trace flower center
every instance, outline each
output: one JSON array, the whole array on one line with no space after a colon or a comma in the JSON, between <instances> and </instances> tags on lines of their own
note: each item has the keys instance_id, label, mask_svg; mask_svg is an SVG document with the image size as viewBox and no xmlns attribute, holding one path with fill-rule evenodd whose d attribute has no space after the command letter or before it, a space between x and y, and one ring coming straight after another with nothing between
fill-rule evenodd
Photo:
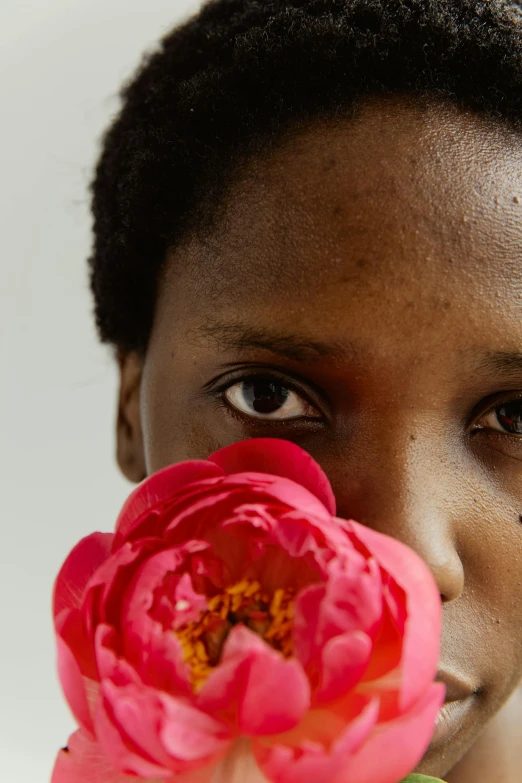
<instances>
[{"instance_id":1,"label":"flower center","mask_svg":"<svg viewBox=\"0 0 522 783\"><path fill-rule=\"evenodd\" d=\"M224 642L233 626L242 623L258 634L285 657L291 657L293 650L292 625L295 592L294 588L279 588L271 594L262 590L259 582L245 579L227 588L209 599L207 609L197 621L187 623L175 631L176 635L181 642L184 662L189 667L192 686L196 691L202 686L213 669L219 662Z\"/></svg>"}]
</instances>

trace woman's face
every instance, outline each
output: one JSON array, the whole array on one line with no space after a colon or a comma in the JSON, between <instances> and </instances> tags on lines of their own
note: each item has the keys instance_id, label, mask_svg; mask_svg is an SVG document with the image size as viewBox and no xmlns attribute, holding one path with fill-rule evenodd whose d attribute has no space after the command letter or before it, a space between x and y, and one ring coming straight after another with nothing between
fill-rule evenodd
<instances>
[{"instance_id":1,"label":"woman's face","mask_svg":"<svg viewBox=\"0 0 522 783\"><path fill-rule=\"evenodd\" d=\"M445 606L441 666L477 693L456 706L464 713L441 728L417 771L442 776L454 766L522 678L522 175L522 142L516 133L450 107L432 105L424 110L396 100L369 102L354 120L316 126L249 168L231 192L216 228L170 253L160 288L150 345L144 362L132 354L123 359L118 432L118 458L125 475L136 480L175 461L206 457L215 450L247 437L277 437L295 441L311 454L328 475L337 499L339 513L405 542L423 558L434 574Z\"/></svg>"}]
</instances>

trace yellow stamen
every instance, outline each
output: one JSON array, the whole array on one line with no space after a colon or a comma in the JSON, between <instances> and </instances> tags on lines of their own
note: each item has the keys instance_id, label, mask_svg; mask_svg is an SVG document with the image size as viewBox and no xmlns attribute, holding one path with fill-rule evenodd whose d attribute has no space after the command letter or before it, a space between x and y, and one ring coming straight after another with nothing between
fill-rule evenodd
<instances>
[{"instance_id":1,"label":"yellow stamen","mask_svg":"<svg viewBox=\"0 0 522 783\"><path fill-rule=\"evenodd\" d=\"M214 612L218 607L222 601L222 596L219 594L211 598L208 602L208 609L210 612Z\"/></svg>"},{"instance_id":2,"label":"yellow stamen","mask_svg":"<svg viewBox=\"0 0 522 783\"><path fill-rule=\"evenodd\" d=\"M239 594L234 594L232 597L231 607L230 608L232 612L236 612L240 607L242 604L244 600L244 596Z\"/></svg>"},{"instance_id":3,"label":"yellow stamen","mask_svg":"<svg viewBox=\"0 0 522 783\"><path fill-rule=\"evenodd\" d=\"M215 595L208 600L206 610L197 621L190 622L175 631L181 644L183 660L189 671L192 685L195 691L200 689L219 661L221 650L231 628L238 623L243 623L261 636L285 657L290 657L293 653L292 621L295 592L294 588L279 588L271 595L261 589L260 582L246 579L229 586L221 593Z\"/></svg>"},{"instance_id":4,"label":"yellow stamen","mask_svg":"<svg viewBox=\"0 0 522 783\"><path fill-rule=\"evenodd\" d=\"M230 596L228 595L224 595L223 598L223 603L221 609L220 615L222 619L226 619L230 609Z\"/></svg>"},{"instance_id":5,"label":"yellow stamen","mask_svg":"<svg viewBox=\"0 0 522 783\"><path fill-rule=\"evenodd\" d=\"M244 594L247 598L252 596L256 594L260 589L260 583L258 582L254 582L245 590Z\"/></svg>"},{"instance_id":6,"label":"yellow stamen","mask_svg":"<svg viewBox=\"0 0 522 783\"><path fill-rule=\"evenodd\" d=\"M244 580L232 586L226 588L226 593L229 595L236 595L245 593L248 588L250 584L248 580Z\"/></svg>"},{"instance_id":7,"label":"yellow stamen","mask_svg":"<svg viewBox=\"0 0 522 783\"><path fill-rule=\"evenodd\" d=\"M277 615L283 599L285 591L282 589L277 589L274 593L270 606L270 610L269 611L271 616L274 617Z\"/></svg>"}]
</instances>

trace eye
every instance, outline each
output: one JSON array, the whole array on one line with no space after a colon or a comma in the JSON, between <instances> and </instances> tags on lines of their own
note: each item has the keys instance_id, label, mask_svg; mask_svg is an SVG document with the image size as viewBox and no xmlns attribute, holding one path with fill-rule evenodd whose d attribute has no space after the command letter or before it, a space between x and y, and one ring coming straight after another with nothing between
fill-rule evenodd
<instances>
[{"instance_id":1,"label":"eye","mask_svg":"<svg viewBox=\"0 0 522 783\"><path fill-rule=\"evenodd\" d=\"M480 420L478 424L481 429L489 429L513 435L522 435L522 399L507 401L499 404L485 414Z\"/></svg>"},{"instance_id":2,"label":"eye","mask_svg":"<svg viewBox=\"0 0 522 783\"><path fill-rule=\"evenodd\" d=\"M281 421L300 418L321 418L318 410L296 391L276 378L257 376L243 379L224 389L224 396L229 405L244 415L254 418L267 420L271 419Z\"/></svg>"}]
</instances>

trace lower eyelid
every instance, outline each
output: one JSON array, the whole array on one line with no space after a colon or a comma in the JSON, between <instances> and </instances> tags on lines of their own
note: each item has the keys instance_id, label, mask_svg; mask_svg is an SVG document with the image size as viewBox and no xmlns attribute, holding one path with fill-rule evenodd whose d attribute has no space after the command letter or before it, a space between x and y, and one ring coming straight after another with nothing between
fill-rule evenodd
<instances>
[{"instance_id":1,"label":"lower eyelid","mask_svg":"<svg viewBox=\"0 0 522 783\"><path fill-rule=\"evenodd\" d=\"M515 436L497 430L487 429L485 430L476 430L474 434L478 435L482 432L483 438L480 438L481 444L480 448L486 450L484 453L490 452L496 455L514 460L519 463L522 459L522 436Z\"/></svg>"},{"instance_id":2,"label":"lower eyelid","mask_svg":"<svg viewBox=\"0 0 522 783\"><path fill-rule=\"evenodd\" d=\"M488 424L477 423L470 432L471 435L477 435L481 434L486 437L488 436L493 437L498 437L506 439L510 439L514 440L518 437L514 434L509 432L498 427L494 427ZM522 436L518 436L519 438Z\"/></svg>"},{"instance_id":3,"label":"lower eyelid","mask_svg":"<svg viewBox=\"0 0 522 783\"><path fill-rule=\"evenodd\" d=\"M322 424L322 419L306 419L299 417L288 419L271 419L254 417L244 413L230 405L222 395L217 400L217 405L226 415L231 417L242 425L246 426L277 429L284 431L293 430L302 430Z\"/></svg>"}]
</instances>

